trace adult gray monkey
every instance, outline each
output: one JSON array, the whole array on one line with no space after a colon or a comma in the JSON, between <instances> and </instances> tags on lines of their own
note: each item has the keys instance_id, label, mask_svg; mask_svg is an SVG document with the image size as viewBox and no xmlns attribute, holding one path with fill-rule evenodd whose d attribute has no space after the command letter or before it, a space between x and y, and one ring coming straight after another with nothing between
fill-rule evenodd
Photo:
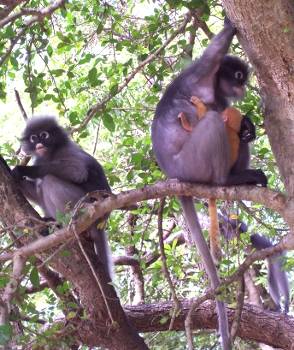
<instances>
[{"instance_id":1,"label":"adult gray monkey","mask_svg":"<svg viewBox=\"0 0 294 350\"><path fill-rule=\"evenodd\" d=\"M176 178L182 181L186 181L210 184L230 185L266 183L266 178L261 170L246 169L239 172L231 172L230 165L231 158L225 126L221 114L223 110L229 106L229 98L242 98L244 94L248 73L246 64L238 58L226 55L232 39L236 31L230 22L226 18L224 29L213 39L200 58L184 71L170 84L157 106L152 126L152 132L153 150L161 168L169 178ZM192 198L182 196L180 199L186 220L193 239L201 256L213 288L217 288L220 283L216 268L201 230ZM218 314L219 330L222 340L223 350L231 349L227 315L224 303L220 300L216 300ZM201 119L196 106L190 101L194 95L207 106L208 112ZM183 126L181 119L184 114L192 128L188 132Z\"/></svg>"},{"instance_id":2,"label":"adult gray monkey","mask_svg":"<svg viewBox=\"0 0 294 350\"><path fill-rule=\"evenodd\" d=\"M66 132L57 122L53 117L45 116L43 117L34 117L29 120L23 133L21 140L23 152L32 156L34 161L32 166L16 166L12 171L12 175L19 184L23 193L27 198L40 206L43 210L47 218L56 218L58 212L64 212L73 207L86 193L97 190L105 191L110 193L111 191L102 167L93 157L81 149L77 144L70 140ZM103 263L110 278L112 274L112 262L106 234L104 229L105 223L105 219L96 222L90 229L90 235L93 240L99 260Z\"/></svg>"}]
</instances>

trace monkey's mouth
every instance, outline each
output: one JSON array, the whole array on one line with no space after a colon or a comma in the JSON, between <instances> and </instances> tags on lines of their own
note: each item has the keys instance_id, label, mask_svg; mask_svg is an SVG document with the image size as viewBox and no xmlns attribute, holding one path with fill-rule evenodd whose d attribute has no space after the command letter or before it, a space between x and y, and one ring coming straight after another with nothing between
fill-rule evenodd
<instances>
[{"instance_id":1,"label":"monkey's mouth","mask_svg":"<svg viewBox=\"0 0 294 350\"><path fill-rule=\"evenodd\" d=\"M238 98L242 98L245 94L245 88L242 86L234 86L233 89L234 92L236 97Z\"/></svg>"},{"instance_id":2,"label":"monkey's mouth","mask_svg":"<svg viewBox=\"0 0 294 350\"><path fill-rule=\"evenodd\" d=\"M36 153L42 155L45 153L46 153L47 149L43 144L37 144L35 148L36 149Z\"/></svg>"}]
</instances>

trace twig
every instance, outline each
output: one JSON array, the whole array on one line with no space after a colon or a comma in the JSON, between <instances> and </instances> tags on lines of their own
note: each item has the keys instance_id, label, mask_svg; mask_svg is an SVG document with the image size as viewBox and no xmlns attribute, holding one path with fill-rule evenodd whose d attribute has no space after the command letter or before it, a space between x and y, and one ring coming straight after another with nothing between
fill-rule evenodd
<instances>
[{"instance_id":1,"label":"twig","mask_svg":"<svg viewBox=\"0 0 294 350\"><path fill-rule=\"evenodd\" d=\"M18 105L22 113L24 120L27 121L28 119L28 117L26 112L21 101L19 93L15 88L14 90L15 94Z\"/></svg>"},{"instance_id":2,"label":"twig","mask_svg":"<svg viewBox=\"0 0 294 350\"><path fill-rule=\"evenodd\" d=\"M169 327L169 330L172 330L175 319L177 315L181 309L181 306L178 298L171 278L168 269L165 252L164 250L163 233L162 227L163 217L163 213L165 202L165 198L160 199L160 204L158 214L158 225L159 245L162 263L162 268L166 279L169 285L170 291L171 289L172 298L174 303L174 307Z\"/></svg>"},{"instance_id":3,"label":"twig","mask_svg":"<svg viewBox=\"0 0 294 350\"><path fill-rule=\"evenodd\" d=\"M10 45L6 51L2 56L0 60L0 66L3 64L12 51L14 47L18 41L31 26L36 23L42 21L47 17L52 15L52 13L62 6L64 5L66 0L57 0L57 1L51 4L47 7L40 10L37 15L33 16L31 19L26 22L24 27L20 30L19 31L10 42Z\"/></svg>"},{"instance_id":4,"label":"twig","mask_svg":"<svg viewBox=\"0 0 294 350\"><path fill-rule=\"evenodd\" d=\"M133 281L134 285L134 293L130 293L130 300L132 300L132 305L137 305L143 303L145 299L144 278L140 264L138 260L137 259L137 264L134 264L130 265L131 275L131 280ZM128 216L127 221L130 227L130 234L133 236L135 232L135 228L139 215L130 213ZM130 245L125 248L127 255L132 257L133 256L138 253L138 251L135 246L136 245Z\"/></svg>"},{"instance_id":5,"label":"twig","mask_svg":"<svg viewBox=\"0 0 294 350\"><path fill-rule=\"evenodd\" d=\"M195 309L201 304L205 301L209 299L213 299L214 297L215 291L209 290L206 294L199 298L195 299L193 299L192 304L190 307L184 322L185 326L185 331L187 339L188 345L188 349L190 350L194 350L193 340L192 331L192 316Z\"/></svg>"},{"instance_id":6,"label":"twig","mask_svg":"<svg viewBox=\"0 0 294 350\"><path fill-rule=\"evenodd\" d=\"M15 254L13 258L13 270L12 275L10 280L6 286L2 297L1 304L1 309L0 324L3 325L9 322L8 318L10 313L11 307L11 301L21 281L22 277L22 273L25 262L25 260L21 255L17 254Z\"/></svg>"},{"instance_id":7,"label":"twig","mask_svg":"<svg viewBox=\"0 0 294 350\"><path fill-rule=\"evenodd\" d=\"M123 90L135 76L139 72L149 63L155 59L169 44L178 34L182 33L187 25L191 19L191 14L187 13L183 22L179 28L165 41L165 43L146 59L139 64L133 71L133 72L126 77L125 82L118 87L116 93L111 93L107 95L103 98L101 102L99 102L90 108L87 113L86 118L82 122L79 127L72 130L72 133L77 132L84 128L98 111L102 110L109 101Z\"/></svg>"},{"instance_id":8,"label":"twig","mask_svg":"<svg viewBox=\"0 0 294 350\"><path fill-rule=\"evenodd\" d=\"M237 297L236 299L237 303L235 311L234 318L231 328L231 340L233 346L233 344L240 326L242 310L243 310L244 301L245 293L245 287L244 276L241 276L239 280L237 292Z\"/></svg>"}]
</instances>

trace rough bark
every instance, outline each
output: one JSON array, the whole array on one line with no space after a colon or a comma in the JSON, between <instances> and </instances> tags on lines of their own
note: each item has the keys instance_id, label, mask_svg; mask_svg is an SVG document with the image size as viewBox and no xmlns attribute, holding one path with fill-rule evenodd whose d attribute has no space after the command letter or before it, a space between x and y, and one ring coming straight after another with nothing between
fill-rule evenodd
<instances>
[{"instance_id":1,"label":"rough bark","mask_svg":"<svg viewBox=\"0 0 294 350\"><path fill-rule=\"evenodd\" d=\"M246 340L251 340L284 349L292 349L292 345L294 337L294 318L280 314L263 310L253 305L245 304L242 313L239 330L236 335ZM132 321L139 332L144 332L167 331L170 324L170 317L173 306L173 302L166 302L164 303L150 304L135 306L129 306L125 307L128 317ZM199 306L193 313L193 329L216 329L217 323L217 315L215 309L215 303L211 301L206 301ZM189 309L189 302L186 300L181 302L182 308L180 315L176 318L173 326L173 330L181 331L185 331L184 322L185 318ZM233 310L229 308L228 312L230 323L232 322L234 314ZM162 323L163 318L166 322Z\"/></svg>"},{"instance_id":2,"label":"rough bark","mask_svg":"<svg viewBox=\"0 0 294 350\"><path fill-rule=\"evenodd\" d=\"M281 174L284 181L286 190L289 197L294 198L294 75L293 59L294 55L294 0L223 0L223 4L229 17L238 29L238 37L255 70L259 84L264 107L265 127ZM288 218L289 224L294 225L294 216ZM294 205L292 201L288 205L293 209Z\"/></svg>"},{"instance_id":3,"label":"rough bark","mask_svg":"<svg viewBox=\"0 0 294 350\"><path fill-rule=\"evenodd\" d=\"M109 282L102 266L98 264L97 259L94 252L92 243L84 239L83 245L94 267L102 286L107 299L112 317L115 322L111 322L107 309L98 286L88 265L78 245L74 242L67 245L64 249L70 252L70 255L66 257L59 253L50 260L48 264L51 266L67 280L71 282L75 291L78 295L82 306L86 312L88 319L84 320L77 317L72 320L76 327L79 337L83 344L91 346L98 345L107 347L116 350L122 350L137 349L139 350L148 349L143 340L128 321L113 287ZM1 222L7 226L12 226L20 222L30 228L32 232L36 231L36 225L32 218L39 218L39 216L25 199L15 185L10 175L0 161L0 202ZM21 239L21 243L25 244L37 238L32 234L28 234ZM55 251L53 249L39 255L38 258L43 261Z\"/></svg>"}]
</instances>

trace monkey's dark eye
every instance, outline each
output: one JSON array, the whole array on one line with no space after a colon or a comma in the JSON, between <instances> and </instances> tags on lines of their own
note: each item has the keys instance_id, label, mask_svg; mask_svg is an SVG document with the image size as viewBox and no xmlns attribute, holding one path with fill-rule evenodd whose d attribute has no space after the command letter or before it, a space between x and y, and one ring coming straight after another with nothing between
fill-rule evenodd
<instances>
[{"instance_id":1,"label":"monkey's dark eye","mask_svg":"<svg viewBox=\"0 0 294 350\"><path fill-rule=\"evenodd\" d=\"M234 75L236 79L240 80L243 79L243 73L240 71L236 71Z\"/></svg>"},{"instance_id":2,"label":"monkey's dark eye","mask_svg":"<svg viewBox=\"0 0 294 350\"><path fill-rule=\"evenodd\" d=\"M49 133L46 131L42 131L40 134L40 138L43 139L48 139L49 137Z\"/></svg>"},{"instance_id":3,"label":"monkey's dark eye","mask_svg":"<svg viewBox=\"0 0 294 350\"><path fill-rule=\"evenodd\" d=\"M30 138L29 139L31 143L35 143L38 139L37 135L30 135Z\"/></svg>"}]
</instances>

